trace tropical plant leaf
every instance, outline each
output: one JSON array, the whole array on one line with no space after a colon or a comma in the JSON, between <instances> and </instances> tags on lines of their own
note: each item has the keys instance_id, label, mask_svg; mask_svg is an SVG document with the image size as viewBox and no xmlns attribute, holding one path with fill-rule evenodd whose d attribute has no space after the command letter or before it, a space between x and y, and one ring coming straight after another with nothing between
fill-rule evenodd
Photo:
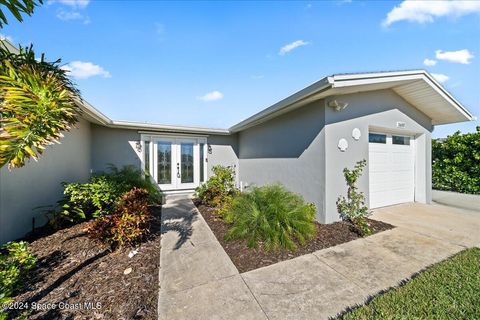
<instances>
[{"instance_id":1,"label":"tropical plant leaf","mask_svg":"<svg viewBox=\"0 0 480 320\"><path fill-rule=\"evenodd\" d=\"M8 24L8 20L4 12L6 8L18 21L22 22L23 20L22 14L25 14L29 16L33 14L35 7L43 4L43 0L0 0L0 28L3 28L4 24Z\"/></svg>"},{"instance_id":2,"label":"tropical plant leaf","mask_svg":"<svg viewBox=\"0 0 480 320\"><path fill-rule=\"evenodd\" d=\"M26 160L30 158L37 159L42 153L45 147L59 141L63 136L62 131L68 131L77 120L76 116L79 111L76 105L79 93L71 81L59 66L60 61L50 62L45 61L43 55L40 60L36 60L32 46L25 48L21 48L18 54L12 53L0 45L0 167L6 164L11 168L24 166Z\"/></svg>"}]
</instances>

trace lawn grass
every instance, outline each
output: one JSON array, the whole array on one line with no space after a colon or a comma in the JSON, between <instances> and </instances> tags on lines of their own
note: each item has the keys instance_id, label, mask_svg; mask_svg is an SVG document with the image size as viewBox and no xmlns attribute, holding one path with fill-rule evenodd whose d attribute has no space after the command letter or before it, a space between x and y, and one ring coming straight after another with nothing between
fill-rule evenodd
<instances>
[{"instance_id":1,"label":"lawn grass","mask_svg":"<svg viewBox=\"0 0 480 320\"><path fill-rule=\"evenodd\" d=\"M420 273L401 287L393 289L374 298L368 303L342 315L338 319L472 319L480 319L480 248L472 248L464 251Z\"/></svg>"}]
</instances>

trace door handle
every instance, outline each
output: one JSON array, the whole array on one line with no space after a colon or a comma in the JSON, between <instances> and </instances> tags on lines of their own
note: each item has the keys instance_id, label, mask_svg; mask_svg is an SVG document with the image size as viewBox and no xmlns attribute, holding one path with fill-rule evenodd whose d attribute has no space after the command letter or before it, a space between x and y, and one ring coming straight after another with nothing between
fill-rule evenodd
<instances>
[{"instance_id":1,"label":"door handle","mask_svg":"<svg viewBox=\"0 0 480 320\"><path fill-rule=\"evenodd\" d=\"M179 163L177 163L177 178L180 178L180 170Z\"/></svg>"}]
</instances>

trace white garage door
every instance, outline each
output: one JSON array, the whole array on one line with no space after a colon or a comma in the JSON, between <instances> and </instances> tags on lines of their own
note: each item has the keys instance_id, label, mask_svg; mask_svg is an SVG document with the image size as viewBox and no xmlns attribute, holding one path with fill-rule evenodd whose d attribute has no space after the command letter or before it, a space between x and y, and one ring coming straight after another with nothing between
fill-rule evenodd
<instances>
[{"instance_id":1,"label":"white garage door","mask_svg":"<svg viewBox=\"0 0 480 320\"><path fill-rule=\"evenodd\" d=\"M414 156L413 137L382 133L371 133L369 135L369 194L370 208L374 208L414 201Z\"/></svg>"}]
</instances>

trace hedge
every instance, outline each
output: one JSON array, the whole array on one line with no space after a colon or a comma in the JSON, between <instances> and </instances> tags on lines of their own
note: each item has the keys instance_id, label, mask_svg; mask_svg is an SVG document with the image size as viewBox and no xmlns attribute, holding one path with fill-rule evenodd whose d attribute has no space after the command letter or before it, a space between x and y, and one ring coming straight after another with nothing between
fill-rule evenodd
<instances>
[{"instance_id":1,"label":"hedge","mask_svg":"<svg viewBox=\"0 0 480 320\"><path fill-rule=\"evenodd\" d=\"M458 131L452 135L444 139L432 139L432 178L433 188L439 190L453 191L472 194L480 194L480 126L476 126L476 132L462 134Z\"/></svg>"}]
</instances>

